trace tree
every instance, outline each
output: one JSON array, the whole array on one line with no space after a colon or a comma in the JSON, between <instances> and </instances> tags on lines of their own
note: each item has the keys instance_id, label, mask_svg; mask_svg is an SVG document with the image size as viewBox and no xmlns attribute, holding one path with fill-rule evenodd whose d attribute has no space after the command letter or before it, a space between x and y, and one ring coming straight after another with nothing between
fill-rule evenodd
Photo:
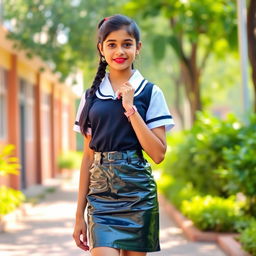
<instances>
[{"instance_id":1,"label":"tree","mask_svg":"<svg viewBox=\"0 0 256 256\"><path fill-rule=\"evenodd\" d=\"M117 6L116 0L108 0L104 1L96 0L89 1L83 0L4 0L4 16L5 24L9 25L10 29L9 38L15 41L17 49L24 49L28 52L28 56L37 55L41 56L44 60L49 62L54 71L59 72L63 79L78 68L84 69L89 65L95 64L96 42L96 38L95 33L98 22Z\"/></svg>"},{"instance_id":2,"label":"tree","mask_svg":"<svg viewBox=\"0 0 256 256\"><path fill-rule=\"evenodd\" d=\"M216 53L222 58L228 50L236 48L237 44L236 9L234 1L230 0L215 0L217 1L205 0L200 1L194 0L156 0L148 4L147 1L134 1L126 3L126 12L132 15L139 15L144 18L151 18L162 14L169 22L169 31L155 35L154 45L155 44L154 50L159 51L158 56L160 57L164 55L165 45L170 44L180 62L182 76L185 87L186 96L189 102L191 111L191 119L193 122L196 118L196 111L201 110L202 106L200 91L200 78L209 57L212 53Z\"/></svg>"},{"instance_id":3,"label":"tree","mask_svg":"<svg viewBox=\"0 0 256 256\"><path fill-rule=\"evenodd\" d=\"M254 87L254 112L256 112L256 2L255 0L251 0L249 4L248 10L247 23L248 43L248 51L249 59L251 64L252 70L252 79Z\"/></svg>"}]
</instances>

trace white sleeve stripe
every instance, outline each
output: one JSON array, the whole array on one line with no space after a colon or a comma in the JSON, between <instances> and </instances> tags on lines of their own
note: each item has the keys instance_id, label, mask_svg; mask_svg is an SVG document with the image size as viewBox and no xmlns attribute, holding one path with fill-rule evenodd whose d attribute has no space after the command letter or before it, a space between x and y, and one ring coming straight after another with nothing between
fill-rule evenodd
<instances>
[{"instance_id":1,"label":"white sleeve stripe","mask_svg":"<svg viewBox=\"0 0 256 256\"><path fill-rule=\"evenodd\" d=\"M171 130L174 126L175 125L173 121L173 119L166 119L164 120L160 120L147 124L147 125L149 129L153 129L158 127L165 126L165 130L167 131Z\"/></svg>"},{"instance_id":2,"label":"white sleeve stripe","mask_svg":"<svg viewBox=\"0 0 256 256\"><path fill-rule=\"evenodd\" d=\"M161 116L154 118L151 119L146 121L146 124L150 124L149 123L164 119L172 119L172 116L170 115L163 115L165 116Z\"/></svg>"}]
</instances>

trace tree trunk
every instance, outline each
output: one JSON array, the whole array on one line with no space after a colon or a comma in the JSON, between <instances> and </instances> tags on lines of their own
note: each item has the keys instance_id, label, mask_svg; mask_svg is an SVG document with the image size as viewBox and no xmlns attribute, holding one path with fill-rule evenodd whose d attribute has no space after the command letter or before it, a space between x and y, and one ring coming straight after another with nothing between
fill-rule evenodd
<instances>
[{"instance_id":1,"label":"tree trunk","mask_svg":"<svg viewBox=\"0 0 256 256\"><path fill-rule=\"evenodd\" d=\"M250 61L252 68L252 79L254 87L254 112L256 112L256 2L255 0L251 0L249 4L248 10L247 23L248 43L248 53Z\"/></svg>"},{"instance_id":2,"label":"tree trunk","mask_svg":"<svg viewBox=\"0 0 256 256\"><path fill-rule=\"evenodd\" d=\"M201 98L200 91L200 72L196 62L197 52L197 45L193 43L191 51L191 55L189 59L183 59L181 62L181 66L183 81L184 81L186 94L189 101L191 112L191 119L192 125L196 119L196 112L202 110Z\"/></svg>"},{"instance_id":3,"label":"tree trunk","mask_svg":"<svg viewBox=\"0 0 256 256\"><path fill-rule=\"evenodd\" d=\"M182 79L182 75L180 71L180 74L178 78L174 79L175 91L175 108L177 112L180 121L181 127L183 130L184 128L184 116L181 107L181 95Z\"/></svg>"}]
</instances>

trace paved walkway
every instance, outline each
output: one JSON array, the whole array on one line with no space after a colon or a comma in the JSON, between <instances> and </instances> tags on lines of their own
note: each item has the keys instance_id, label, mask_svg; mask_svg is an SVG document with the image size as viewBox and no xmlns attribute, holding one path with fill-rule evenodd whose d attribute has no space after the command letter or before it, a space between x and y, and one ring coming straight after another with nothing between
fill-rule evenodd
<instances>
[{"instance_id":1,"label":"paved walkway","mask_svg":"<svg viewBox=\"0 0 256 256\"><path fill-rule=\"evenodd\" d=\"M77 177L75 177L74 181L70 183L63 183L55 192L47 194L43 201L30 209L28 216L24 217L23 221L6 233L0 233L0 256L43 256L47 255L54 256L89 256L89 254L76 247L72 237L77 195L76 189ZM162 207L160 207L161 225L161 245L162 251L148 254L150 256L223 256L225 255L215 244L209 243L202 243L188 242L183 236L181 232L163 211Z\"/></svg>"}]
</instances>

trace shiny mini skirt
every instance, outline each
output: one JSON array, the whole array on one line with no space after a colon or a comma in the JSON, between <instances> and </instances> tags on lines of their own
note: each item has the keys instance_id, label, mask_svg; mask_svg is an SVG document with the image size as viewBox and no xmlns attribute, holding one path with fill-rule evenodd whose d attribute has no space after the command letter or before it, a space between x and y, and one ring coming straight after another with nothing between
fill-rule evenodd
<instances>
[{"instance_id":1,"label":"shiny mini skirt","mask_svg":"<svg viewBox=\"0 0 256 256\"><path fill-rule=\"evenodd\" d=\"M94 162L90 170L90 175L89 190L87 196L87 221L89 238L90 250L96 247L109 247L131 251L146 252L160 251L159 238L159 210L157 196L157 189L150 165L143 157L141 151L132 150L121 152L96 152Z\"/></svg>"}]
</instances>

